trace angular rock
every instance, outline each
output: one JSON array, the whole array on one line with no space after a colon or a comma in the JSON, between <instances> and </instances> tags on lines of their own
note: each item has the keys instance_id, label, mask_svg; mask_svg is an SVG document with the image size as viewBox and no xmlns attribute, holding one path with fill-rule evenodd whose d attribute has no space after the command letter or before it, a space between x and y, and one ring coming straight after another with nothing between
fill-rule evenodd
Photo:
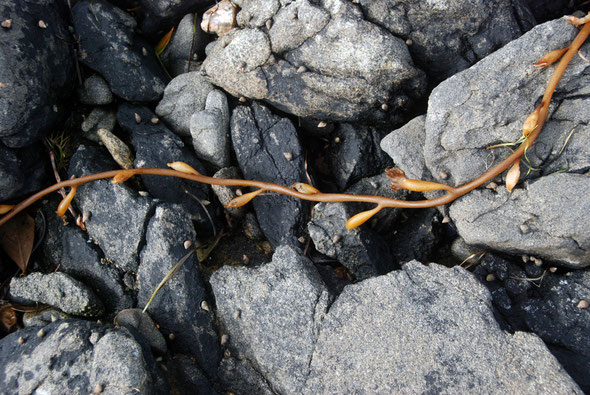
<instances>
[{"instance_id":1,"label":"angular rock","mask_svg":"<svg viewBox=\"0 0 590 395\"><path fill-rule=\"evenodd\" d=\"M225 167L231 165L230 148L231 143L230 138L229 127L230 117L228 104L226 96L220 90L214 90L208 93L204 110L196 112L190 117L190 133L192 137L193 146L198 157L218 167Z\"/></svg>"},{"instance_id":2,"label":"angular rock","mask_svg":"<svg viewBox=\"0 0 590 395\"><path fill-rule=\"evenodd\" d=\"M301 392L306 378L317 334L330 302L330 296L313 264L290 247L282 246L276 250L272 262L254 269L225 266L214 273L211 278L211 284L216 300L218 316L223 324L230 339L231 346L252 363L271 385L276 392L295 393Z\"/></svg>"},{"instance_id":3,"label":"angular rock","mask_svg":"<svg viewBox=\"0 0 590 395\"><path fill-rule=\"evenodd\" d=\"M450 269L434 264L426 266L414 261L403 266L403 270L346 287L324 320L311 362L305 393L336 393L360 391L367 388L377 393L448 392L474 392L489 391L523 393L534 393L538 391L582 393L580 389L552 355L537 336L522 332L509 333L502 330L494 318L490 295L468 272L458 267ZM413 371L411 375L406 374L409 368Z\"/></svg>"},{"instance_id":4,"label":"angular rock","mask_svg":"<svg viewBox=\"0 0 590 395\"><path fill-rule=\"evenodd\" d=\"M526 182L522 188L516 188L510 195L504 186L499 187L496 192L489 190L476 190L452 204L450 214L460 234L468 244L516 254L528 254L551 260L571 268L581 268L590 265L590 231L586 225L590 220L590 176L579 174L561 173L543 177L536 180Z\"/></svg>"},{"instance_id":5,"label":"angular rock","mask_svg":"<svg viewBox=\"0 0 590 395\"><path fill-rule=\"evenodd\" d=\"M39 152L45 148L39 143L28 147L12 149L7 147L0 143L0 201L5 201L27 195L40 189L48 182L48 163L43 160L39 160Z\"/></svg>"},{"instance_id":6,"label":"angular rock","mask_svg":"<svg viewBox=\"0 0 590 395\"><path fill-rule=\"evenodd\" d=\"M150 120L156 116L147 108L124 103L119 106L117 117L119 125L130 134L132 143L135 150L135 159L134 163L136 168L168 168L167 164L176 161L181 161L186 163L202 174L207 174L206 170L200 162L190 150L186 148L182 140L161 123L154 124ZM142 175L141 178L147 189L153 197L169 202L181 204L186 211L190 213L197 225L201 236L216 233L214 207L205 203L211 201L211 190L208 185L173 177L166 177L154 175ZM135 113L139 116L140 122L138 123Z\"/></svg>"},{"instance_id":7,"label":"angular rock","mask_svg":"<svg viewBox=\"0 0 590 395\"><path fill-rule=\"evenodd\" d=\"M188 72L196 71L202 56L207 40L206 34L200 28L201 19L191 13L184 16L176 28L170 41L160 56L161 59L170 75L175 77Z\"/></svg>"},{"instance_id":8,"label":"angular rock","mask_svg":"<svg viewBox=\"0 0 590 395\"><path fill-rule=\"evenodd\" d=\"M163 98L158 104L155 111L158 116L162 117L174 132L180 136L190 136L190 121L191 117L194 113L205 109L206 100L208 95L214 88L198 71L191 72L182 74L173 79L166 87Z\"/></svg>"},{"instance_id":9,"label":"angular rock","mask_svg":"<svg viewBox=\"0 0 590 395\"><path fill-rule=\"evenodd\" d=\"M331 144L329 148L329 158L332 170L339 188L343 189L364 177L372 176L381 172L387 167L392 167L391 160L386 153L382 151L379 145L381 137L374 128L364 127L356 127L350 124L340 124L331 137Z\"/></svg>"},{"instance_id":10,"label":"angular rock","mask_svg":"<svg viewBox=\"0 0 590 395\"><path fill-rule=\"evenodd\" d=\"M72 9L73 22L79 42L80 50L79 57L81 62L103 76L107 81L112 92L123 99L131 101L150 102L156 101L161 97L168 79L160 65L153 50L153 45L134 33L136 22L131 15L103 0L85 1L77 2Z\"/></svg>"},{"instance_id":11,"label":"angular rock","mask_svg":"<svg viewBox=\"0 0 590 395\"><path fill-rule=\"evenodd\" d=\"M346 230L346 221L354 214L345 203L319 203L314 208L312 219L308 225L309 234L319 252L336 259L344 266L360 281L390 271L392 267L392 257L388 246L380 236L367 227L362 227L351 230Z\"/></svg>"},{"instance_id":12,"label":"angular rock","mask_svg":"<svg viewBox=\"0 0 590 395\"><path fill-rule=\"evenodd\" d=\"M291 185L296 182L305 182L306 178L303 152L298 139L297 133L292 123L286 118L282 118L274 114L267 108L254 102L251 107L239 106L232 112L231 126L232 143L239 166L245 178L271 182L287 186ZM281 195L269 195L265 196L257 196L253 201L258 220L263 231L268 240L275 248L282 244L299 245L297 238L304 234L306 205L301 200Z\"/></svg>"},{"instance_id":13,"label":"angular rock","mask_svg":"<svg viewBox=\"0 0 590 395\"><path fill-rule=\"evenodd\" d=\"M41 0L33 2L7 1L2 2L2 21L11 19L11 26L7 28L0 28L0 124L0 143L11 148L24 147L30 145L53 128L59 116L65 108L61 103L68 99L73 88L75 72L71 49L74 45L66 24L66 10L60 1L53 0Z\"/></svg>"},{"instance_id":14,"label":"angular rock","mask_svg":"<svg viewBox=\"0 0 590 395\"><path fill-rule=\"evenodd\" d=\"M94 317L102 315L104 311L104 307L102 303L90 289L81 282L74 279L65 273L57 272L49 274L43 274L38 272L34 272L24 277L13 277L10 283L10 298L17 303L30 305L35 303L48 304L55 307L68 314L79 316Z\"/></svg>"},{"instance_id":15,"label":"angular rock","mask_svg":"<svg viewBox=\"0 0 590 395\"><path fill-rule=\"evenodd\" d=\"M78 91L79 98L82 103L89 105L104 105L109 104L113 101L113 96L106 81L99 75L92 75L85 80L83 86Z\"/></svg>"},{"instance_id":16,"label":"angular rock","mask_svg":"<svg viewBox=\"0 0 590 395\"><path fill-rule=\"evenodd\" d=\"M124 184L114 184L108 179L104 179L87 183L79 187L76 194L75 200L81 212L87 211L90 217L86 222L88 233L93 240L99 245L105 256L113 261L116 266L125 271L135 272L138 264L138 253L143 241L146 222L153 212L154 206L153 200L148 198L139 196L136 192ZM109 170L114 170L119 167L98 148L81 145L71 159L70 164L69 174L78 177Z\"/></svg>"},{"instance_id":17,"label":"angular rock","mask_svg":"<svg viewBox=\"0 0 590 395\"><path fill-rule=\"evenodd\" d=\"M154 352L161 355L165 354L167 350L166 343L162 335L149 315L141 309L137 308L128 308L118 312L114 320L114 321L117 326L125 327L133 333L135 332L144 338Z\"/></svg>"},{"instance_id":18,"label":"angular rock","mask_svg":"<svg viewBox=\"0 0 590 395\"><path fill-rule=\"evenodd\" d=\"M209 52L202 66L212 82L231 94L265 101L282 110L297 116L333 120L385 119L389 115L380 108L387 103L394 118L409 104L411 98L420 97L426 87L423 73L414 67L405 43L378 26L365 20L357 6L343 0L312 2L305 0L298 0L281 6L272 17L272 27L234 29L219 39ZM271 2L265 6L264 14L250 18L248 22L256 26L264 20L270 20L270 13L276 9L277 2ZM251 2L243 1L244 10L238 16L246 21L245 13ZM261 8L258 1L256 7Z\"/></svg>"},{"instance_id":19,"label":"angular rock","mask_svg":"<svg viewBox=\"0 0 590 395\"><path fill-rule=\"evenodd\" d=\"M423 152L424 148L426 115L422 115L415 118L400 128L390 133L383 138L380 143L381 149L387 153L393 160L395 166L403 170L408 178L419 179L426 179L431 177L429 172L426 166Z\"/></svg>"},{"instance_id":20,"label":"angular rock","mask_svg":"<svg viewBox=\"0 0 590 395\"><path fill-rule=\"evenodd\" d=\"M468 67L517 37L534 25L534 21L524 21L517 16L523 6L511 0L459 0L451 2L421 2L390 0L361 0L360 4L369 20L385 28L397 37L404 39L408 43L410 52L417 65L428 73L433 82L439 82Z\"/></svg>"},{"instance_id":21,"label":"angular rock","mask_svg":"<svg viewBox=\"0 0 590 395\"><path fill-rule=\"evenodd\" d=\"M238 395L259 394L270 395L274 394L265 378L251 366L247 359L239 360L231 357L222 359L219 368L220 381L225 389Z\"/></svg>"},{"instance_id":22,"label":"angular rock","mask_svg":"<svg viewBox=\"0 0 590 395\"><path fill-rule=\"evenodd\" d=\"M44 259L53 267L59 268L59 271L65 273L82 282L92 289L104 304L107 312L110 316L123 309L132 307L134 301L130 294L126 293L121 277L120 271L105 259L97 248L88 243L86 235L78 227L64 226L63 222L54 212L57 202L53 202L45 209L47 224L46 237L43 246Z\"/></svg>"},{"instance_id":23,"label":"angular rock","mask_svg":"<svg viewBox=\"0 0 590 395\"><path fill-rule=\"evenodd\" d=\"M175 352L184 353L188 352L195 357L200 367L209 375L213 375L221 355L218 340L213 326L214 318L213 313L202 308L204 302L211 306L202 280L196 255L192 254L182 265L166 285L159 290L146 311L160 325L160 329L176 335L171 347ZM184 248L184 241L195 241L197 236L189 216L178 205L161 204L157 208L147 227L145 247L141 250L141 262L138 273L139 290L138 297L138 306L145 306L155 289L178 262L190 252Z\"/></svg>"},{"instance_id":24,"label":"angular rock","mask_svg":"<svg viewBox=\"0 0 590 395\"><path fill-rule=\"evenodd\" d=\"M103 393L115 393L139 391L146 394L166 393L168 391L166 383L157 368L150 352L144 348L124 329L116 329L86 321L70 320L55 322L44 327L44 337L38 337L39 327L27 328L13 333L0 340L0 386L8 393L93 393L99 384ZM24 341L23 345L18 343L20 336Z\"/></svg>"},{"instance_id":25,"label":"angular rock","mask_svg":"<svg viewBox=\"0 0 590 395\"><path fill-rule=\"evenodd\" d=\"M150 34L155 33L163 28L168 28L182 18L182 16L190 12L198 10L210 4L210 1L206 0L181 1L157 0L140 0L140 11L143 18L140 27L143 32Z\"/></svg>"}]
</instances>

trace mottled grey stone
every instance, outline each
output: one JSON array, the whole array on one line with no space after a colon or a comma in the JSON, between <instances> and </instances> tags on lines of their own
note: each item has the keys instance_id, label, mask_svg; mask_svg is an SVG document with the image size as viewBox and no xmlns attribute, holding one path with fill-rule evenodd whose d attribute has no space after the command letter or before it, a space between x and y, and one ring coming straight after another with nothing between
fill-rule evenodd
<instances>
[{"instance_id":1,"label":"mottled grey stone","mask_svg":"<svg viewBox=\"0 0 590 395\"><path fill-rule=\"evenodd\" d=\"M579 174L561 173L543 177L539 179L525 183L522 188L516 188L510 195L504 186L499 187L496 192L488 189L474 191L452 204L450 214L460 234L468 244L516 254L528 254L551 260L571 268L581 268L590 265L590 230L587 225L590 221L590 176Z\"/></svg>"},{"instance_id":2,"label":"mottled grey stone","mask_svg":"<svg viewBox=\"0 0 590 395\"><path fill-rule=\"evenodd\" d=\"M162 117L174 132L180 136L190 136L190 120L192 115L196 112L205 109L206 101L208 94L215 88L196 71L182 74L173 79L166 87L163 98L158 104L155 111L158 116Z\"/></svg>"},{"instance_id":3,"label":"mottled grey stone","mask_svg":"<svg viewBox=\"0 0 590 395\"><path fill-rule=\"evenodd\" d=\"M282 110L297 116L334 120L385 119L390 115L394 118L410 103L409 99L422 96L425 86L424 74L414 67L405 43L385 30L365 20L359 8L351 3L343 0L313 2L306 0L298 0L293 2L283 3L273 16L271 27L259 27L275 8L276 1L265 5L265 15L253 15L245 28L233 30L219 39L217 44L211 48L202 66L212 82L232 95L264 100ZM245 7L254 6L254 2L242 1ZM381 106L386 103L391 111L382 111ZM240 13L242 20L249 11L244 10ZM258 1L255 8L261 8Z\"/></svg>"},{"instance_id":4,"label":"mottled grey stone","mask_svg":"<svg viewBox=\"0 0 590 395\"><path fill-rule=\"evenodd\" d=\"M195 357L200 367L209 375L213 375L220 356L219 342L213 326L213 312L202 309L202 301L212 305L206 292L199 268L199 264L196 254L191 254L166 285L160 289L146 311L160 325L160 329L174 334L175 338L171 345L172 350L179 353L190 353ZM161 204L157 208L147 227L145 245L141 252L141 262L137 276L139 284L138 305L144 307L158 285L181 259L191 251L184 248L184 241L195 241L197 236L189 216L177 205Z\"/></svg>"},{"instance_id":5,"label":"mottled grey stone","mask_svg":"<svg viewBox=\"0 0 590 395\"><path fill-rule=\"evenodd\" d=\"M325 318L316 344L304 393L339 393L369 390L376 393L406 393L425 392L442 393L490 392L536 393L540 392L583 393L536 335L522 332L508 333L501 329L494 317L490 294L471 274L458 267L450 269L434 264L426 266L414 261L404 265L402 270L346 287Z\"/></svg>"},{"instance_id":6,"label":"mottled grey stone","mask_svg":"<svg viewBox=\"0 0 590 395\"><path fill-rule=\"evenodd\" d=\"M236 16L236 23L240 26L246 26L251 28L264 26L267 21L271 20L281 6L281 2L278 0L237 0L232 2L239 7L239 11Z\"/></svg>"},{"instance_id":7,"label":"mottled grey stone","mask_svg":"<svg viewBox=\"0 0 590 395\"><path fill-rule=\"evenodd\" d=\"M113 99L113 95L105 79L98 75L93 75L84 80L83 86L79 88L78 93L80 101L85 104L90 105L103 105L110 104Z\"/></svg>"},{"instance_id":8,"label":"mottled grey stone","mask_svg":"<svg viewBox=\"0 0 590 395\"><path fill-rule=\"evenodd\" d=\"M143 241L146 221L153 211L154 205L152 199L141 196L125 184L114 184L108 179L104 179L87 183L78 187L75 200L81 212L86 211L91 215L86 224L89 235L99 246L107 258L111 259L116 266L126 271L135 272L138 264L138 251ZM69 174L78 177L119 168L104 152L95 147L81 145L71 159L70 164Z\"/></svg>"},{"instance_id":9,"label":"mottled grey stone","mask_svg":"<svg viewBox=\"0 0 590 395\"><path fill-rule=\"evenodd\" d=\"M215 272L211 278L211 284L216 300L218 316L230 338L231 346L252 363L271 385L274 391L282 393L297 393L301 391L305 382L317 334L330 302L330 297L317 271L311 262L290 247L282 246L276 250L271 262L254 269L226 266Z\"/></svg>"},{"instance_id":10,"label":"mottled grey stone","mask_svg":"<svg viewBox=\"0 0 590 395\"><path fill-rule=\"evenodd\" d=\"M424 153L423 153L425 137L425 124L426 116L422 115L415 118L400 128L390 133L381 140L380 145L381 149L387 153L393 160L396 167L402 169L408 178L419 179L425 179L431 176L425 164Z\"/></svg>"},{"instance_id":11,"label":"mottled grey stone","mask_svg":"<svg viewBox=\"0 0 590 395\"><path fill-rule=\"evenodd\" d=\"M82 63L101 74L107 81L112 92L125 100L151 102L158 100L162 95L168 79L160 65L153 50L153 45L135 33L136 21L131 15L103 0L85 1L76 2L72 9L72 19L79 42L79 58Z\"/></svg>"},{"instance_id":12,"label":"mottled grey stone","mask_svg":"<svg viewBox=\"0 0 590 395\"><path fill-rule=\"evenodd\" d=\"M44 337L38 337L39 326L28 328L12 333L0 340L0 384L6 393L92 393L99 384L104 394L132 393L138 391L147 394L168 393L167 385L157 368L150 352L144 348L124 329L116 329L87 321L70 320L56 322L43 327ZM21 346L18 341L19 336L25 340Z\"/></svg>"},{"instance_id":13,"label":"mottled grey stone","mask_svg":"<svg viewBox=\"0 0 590 395\"><path fill-rule=\"evenodd\" d=\"M37 303L46 304L56 307L68 314L79 316L93 317L102 315L104 311L104 307L102 303L90 289L81 282L74 279L65 273L57 272L49 274L43 274L38 272L34 272L24 277L15 277L11 279L9 296L15 302L28 305Z\"/></svg>"},{"instance_id":14,"label":"mottled grey stone","mask_svg":"<svg viewBox=\"0 0 590 395\"><path fill-rule=\"evenodd\" d=\"M230 124L230 114L227 99L224 93L218 90L212 90L207 96L204 110L195 112L191 117L189 126L193 145L195 152L199 158L208 162L218 167L225 167L231 165L230 148L231 144L229 122Z\"/></svg>"},{"instance_id":15,"label":"mottled grey stone","mask_svg":"<svg viewBox=\"0 0 590 395\"><path fill-rule=\"evenodd\" d=\"M97 133L98 129L105 129L110 131L114 130L116 122L116 115L114 110L100 107L95 107L81 124L81 128L84 133L83 136L89 140L98 143L100 140Z\"/></svg>"}]
</instances>

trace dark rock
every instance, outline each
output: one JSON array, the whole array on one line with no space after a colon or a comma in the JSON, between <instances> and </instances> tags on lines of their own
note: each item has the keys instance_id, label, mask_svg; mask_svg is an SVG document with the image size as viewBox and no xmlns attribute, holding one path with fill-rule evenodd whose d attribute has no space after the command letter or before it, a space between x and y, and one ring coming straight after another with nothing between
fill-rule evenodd
<instances>
[{"instance_id":1,"label":"dark rock","mask_svg":"<svg viewBox=\"0 0 590 395\"><path fill-rule=\"evenodd\" d=\"M100 75L92 75L85 80L83 86L78 91L79 98L82 103L89 105L104 105L109 104L113 101L113 96L106 81Z\"/></svg>"},{"instance_id":2,"label":"dark rock","mask_svg":"<svg viewBox=\"0 0 590 395\"><path fill-rule=\"evenodd\" d=\"M104 308L102 303L91 290L82 283L63 273L58 272L45 275L36 271L24 277L13 277L10 283L10 287L9 298L17 303L29 305L38 303L43 304L48 304L58 308L66 313L78 316L95 317L103 314Z\"/></svg>"},{"instance_id":3,"label":"dark rock","mask_svg":"<svg viewBox=\"0 0 590 395\"><path fill-rule=\"evenodd\" d=\"M170 75L175 77L188 72L196 71L202 59L201 59L207 40L206 34L200 29L201 18L193 14L187 14L182 19L176 28L170 41L160 56L161 59Z\"/></svg>"},{"instance_id":4,"label":"dark rock","mask_svg":"<svg viewBox=\"0 0 590 395\"><path fill-rule=\"evenodd\" d=\"M238 395L260 394L269 395L276 394L271 389L268 383L262 375L253 368L247 359L238 360L232 357L227 358L223 358L220 364L219 371L220 380L224 388L229 391Z\"/></svg>"},{"instance_id":5,"label":"dark rock","mask_svg":"<svg viewBox=\"0 0 590 395\"><path fill-rule=\"evenodd\" d=\"M339 188L343 189L364 177L372 176L381 172L387 167L391 167L392 163L390 158L379 146L381 137L374 128L366 127L356 127L350 124L340 124L331 137L331 144L329 150L329 156L332 170Z\"/></svg>"},{"instance_id":6,"label":"dark rock","mask_svg":"<svg viewBox=\"0 0 590 395\"><path fill-rule=\"evenodd\" d=\"M137 308L130 308L119 311L115 318L115 324L118 326L124 327L131 331L137 331L147 342L155 353L162 355L166 353L167 350L166 343L162 335L149 315L141 309Z\"/></svg>"},{"instance_id":7,"label":"dark rock","mask_svg":"<svg viewBox=\"0 0 590 395\"><path fill-rule=\"evenodd\" d=\"M212 3L208 0L177 1L159 0L139 0L141 13L143 18L140 27L143 32L148 34L155 33L164 28L169 28L170 25L174 25L185 15L189 12L199 10ZM200 29L199 24L196 29Z\"/></svg>"},{"instance_id":8,"label":"dark rock","mask_svg":"<svg viewBox=\"0 0 590 395\"><path fill-rule=\"evenodd\" d=\"M206 100L208 95L214 88L200 73L196 71L182 74L173 79L166 87L163 98L158 104L155 111L158 116L162 117L177 135L182 136L190 136L190 121L191 117L194 113L205 109Z\"/></svg>"},{"instance_id":9,"label":"dark rock","mask_svg":"<svg viewBox=\"0 0 590 395\"><path fill-rule=\"evenodd\" d=\"M154 203L151 199L139 196L136 192L124 184L114 184L108 179L86 183L78 188L75 200L81 212L87 211L90 217L85 223L90 236L99 246L107 258L111 259L117 267L125 271L135 272L138 264L138 254L142 244L146 223L154 208ZM81 145L71 159L70 164L69 174L77 177L119 168L103 151L93 147L89 147Z\"/></svg>"},{"instance_id":10,"label":"dark rock","mask_svg":"<svg viewBox=\"0 0 590 395\"><path fill-rule=\"evenodd\" d=\"M332 120L386 119L390 112L394 118L409 105L410 99L420 97L426 87L423 73L414 67L405 43L385 30L365 20L358 6L344 0L315 2L305 1L285 3L279 8L276 1L263 6L258 2L241 1L245 9L237 17L245 20L251 3L258 8L264 7L264 14L252 16L247 23L256 26L272 19L272 27L234 29L220 38L210 50L203 64L203 68L213 83L235 96L263 100L282 110L298 116ZM382 111L382 104L388 104L390 111Z\"/></svg>"},{"instance_id":11,"label":"dark rock","mask_svg":"<svg viewBox=\"0 0 590 395\"><path fill-rule=\"evenodd\" d=\"M146 310L165 332L174 333L175 338L170 347L176 352L193 354L199 365L208 375L213 376L220 357L219 341L213 327L213 313L202 308L204 302L210 306L199 268L199 263L194 253L181 266L171 279L158 292ZM138 297L138 306L145 306L153 292L160 283L179 261L189 253L183 246L185 241L194 241L197 236L188 214L184 212L180 206L167 204L158 205L154 215L150 220L146 234L146 243L141 252L141 262L138 273L139 290Z\"/></svg>"},{"instance_id":12,"label":"dark rock","mask_svg":"<svg viewBox=\"0 0 590 395\"><path fill-rule=\"evenodd\" d=\"M402 215L402 220L398 221L395 227L391 227L392 232L386 237L387 242L391 247L391 254L394 260L398 263L408 262L414 259L423 262L427 262L431 256L440 239L436 226L440 224L440 214L436 208L427 208L429 209L417 210L414 209L405 211Z\"/></svg>"},{"instance_id":13,"label":"dark rock","mask_svg":"<svg viewBox=\"0 0 590 395\"><path fill-rule=\"evenodd\" d=\"M524 0L534 16L535 19L540 23L566 15L572 12L576 9L574 3L582 3L579 1L573 2L569 0ZM575 8L571 8L573 4Z\"/></svg>"},{"instance_id":14,"label":"dark rock","mask_svg":"<svg viewBox=\"0 0 590 395\"><path fill-rule=\"evenodd\" d=\"M98 129L105 129L111 131L114 129L116 122L116 115L114 110L99 107L95 107L81 124L81 128L84 133L83 136L89 140L98 143L100 140L97 133Z\"/></svg>"},{"instance_id":15,"label":"dark rock","mask_svg":"<svg viewBox=\"0 0 590 395\"><path fill-rule=\"evenodd\" d=\"M204 110L196 112L190 117L190 132L192 139L193 147L197 156L201 159L210 163L217 167L225 167L231 164L231 152L230 130L229 126L230 120L230 114L227 99L224 93L218 90L214 90L208 93Z\"/></svg>"},{"instance_id":16,"label":"dark rock","mask_svg":"<svg viewBox=\"0 0 590 395\"><path fill-rule=\"evenodd\" d=\"M520 20L516 18L518 3L511 0L461 0L450 2L438 2L434 3L390 0L359 0L368 20L384 27L397 37L404 39L408 43L410 52L417 65L428 73L433 82L439 82L470 66L531 28L535 23Z\"/></svg>"},{"instance_id":17,"label":"dark rock","mask_svg":"<svg viewBox=\"0 0 590 395\"><path fill-rule=\"evenodd\" d=\"M78 2L72 9L73 22L79 41L80 51L79 57L81 62L102 75L107 81L112 92L119 97L131 101L137 101L150 102L158 100L161 96L167 83L167 78L156 57L151 44L139 36L135 34L136 21L127 13L103 0L85 1Z\"/></svg>"},{"instance_id":18,"label":"dark rock","mask_svg":"<svg viewBox=\"0 0 590 395\"><path fill-rule=\"evenodd\" d=\"M5 201L26 195L41 189L47 183L48 167L48 162L44 160L40 160L39 151L43 152L44 147L40 144L35 144L29 147L12 149L7 147L0 143L0 201Z\"/></svg>"},{"instance_id":19,"label":"dark rock","mask_svg":"<svg viewBox=\"0 0 590 395\"><path fill-rule=\"evenodd\" d=\"M106 259L102 258L101 252L87 241L86 234L76 227L70 226L64 226L63 222L54 212L57 202L52 202L45 210L47 221L46 237L43 246L43 253L47 263L65 273L82 282L91 288L105 305L107 314L112 315L123 309L132 307L133 299L125 290L121 278L121 273Z\"/></svg>"},{"instance_id":20,"label":"dark rock","mask_svg":"<svg viewBox=\"0 0 590 395\"><path fill-rule=\"evenodd\" d=\"M65 9L58 0L40 0L38 1L2 1L2 21L10 19L12 23L10 28L0 28L0 116L0 144L14 148L28 146L52 129L63 109L62 102L68 99L73 88L75 72L72 54L70 50L74 43L67 29L65 19Z\"/></svg>"},{"instance_id":21,"label":"dark rock","mask_svg":"<svg viewBox=\"0 0 590 395\"><path fill-rule=\"evenodd\" d=\"M502 330L495 319L489 293L471 274L458 267L450 269L434 264L426 266L414 261L403 266L403 270L346 287L331 307L323 323L309 368L309 375L304 393L337 393L361 391L368 388L377 393L422 392L532 392L541 391L582 393L579 388L537 336L522 332L509 333ZM413 370L411 375L405 374L409 366Z\"/></svg>"},{"instance_id":22,"label":"dark rock","mask_svg":"<svg viewBox=\"0 0 590 395\"><path fill-rule=\"evenodd\" d=\"M314 208L312 219L308 225L309 234L317 250L322 253L341 262L359 281L375 276L380 273L386 273L392 269L392 257L387 245L381 237L366 226L350 230L346 230L346 221L354 214L346 203L319 203Z\"/></svg>"},{"instance_id":23,"label":"dark rock","mask_svg":"<svg viewBox=\"0 0 590 395\"><path fill-rule=\"evenodd\" d=\"M167 366L169 374L168 374L171 391L172 394L207 394L216 395L217 393L193 359L187 356L178 354L170 358L169 357Z\"/></svg>"},{"instance_id":24,"label":"dark rock","mask_svg":"<svg viewBox=\"0 0 590 395\"><path fill-rule=\"evenodd\" d=\"M181 161L186 163L202 174L206 174L206 170L196 157L185 146L182 140L161 123L154 124L150 121L155 115L147 108L124 103L119 107L117 118L119 125L130 134L132 143L135 150L135 159L134 163L136 168L168 168L167 164L176 161ZM208 185L173 177L166 177L154 175L142 175L141 178L151 196L169 202L181 204L197 224L201 236L216 233L217 226L214 222L213 206L206 206L207 202L211 202L211 190ZM141 122L137 122L135 114L139 115Z\"/></svg>"},{"instance_id":25,"label":"dark rock","mask_svg":"<svg viewBox=\"0 0 590 395\"><path fill-rule=\"evenodd\" d=\"M289 186L296 182L306 182L303 152L299 142L296 130L289 120L275 115L265 107L253 102L251 107L239 106L232 112L231 125L232 142L240 169L246 178L276 183L282 185ZM268 240L275 248L282 244L299 245L297 238L304 234L306 211L307 205L300 200L286 196L274 195L257 196L253 201L259 223Z\"/></svg>"},{"instance_id":26,"label":"dark rock","mask_svg":"<svg viewBox=\"0 0 590 395\"><path fill-rule=\"evenodd\" d=\"M124 329L116 329L86 321L70 320L56 322L43 327L44 337L39 337L39 327L27 328L13 333L0 340L0 384L6 393L93 393L99 385L104 393L128 393L136 391L147 394L167 393L167 386L156 366L150 352L144 348ZM24 339L24 344L19 344L18 338Z\"/></svg>"},{"instance_id":27,"label":"dark rock","mask_svg":"<svg viewBox=\"0 0 590 395\"><path fill-rule=\"evenodd\" d=\"M225 266L214 273L211 278L211 284L216 300L218 316L229 336L231 347L236 350L238 358L247 358L271 385L274 391L281 393L300 393L304 385L319 329L330 302L330 296L313 264L290 247L282 246L276 250L271 262L254 269Z\"/></svg>"}]
</instances>

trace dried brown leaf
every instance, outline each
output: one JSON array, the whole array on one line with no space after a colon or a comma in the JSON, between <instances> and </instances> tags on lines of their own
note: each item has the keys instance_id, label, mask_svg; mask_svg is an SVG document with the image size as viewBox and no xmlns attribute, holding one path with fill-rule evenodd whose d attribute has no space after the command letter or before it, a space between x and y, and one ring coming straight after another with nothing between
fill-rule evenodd
<instances>
[{"instance_id":1,"label":"dried brown leaf","mask_svg":"<svg viewBox=\"0 0 590 395\"><path fill-rule=\"evenodd\" d=\"M34 243L34 232L35 224L33 219L27 214L22 213L15 217L0 228L0 245L6 253L17 265L24 273L27 267Z\"/></svg>"},{"instance_id":2,"label":"dried brown leaf","mask_svg":"<svg viewBox=\"0 0 590 395\"><path fill-rule=\"evenodd\" d=\"M7 304L0 307L0 322L5 332L12 332L17 323L17 318L16 313L14 309L11 305Z\"/></svg>"}]
</instances>

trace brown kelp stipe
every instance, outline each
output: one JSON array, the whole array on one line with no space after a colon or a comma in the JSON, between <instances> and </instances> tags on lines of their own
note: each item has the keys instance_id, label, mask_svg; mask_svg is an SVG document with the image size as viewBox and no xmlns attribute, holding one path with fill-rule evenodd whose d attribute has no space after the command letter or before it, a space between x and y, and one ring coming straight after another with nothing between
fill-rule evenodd
<instances>
[{"instance_id":1,"label":"brown kelp stipe","mask_svg":"<svg viewBox=\"0 0 590 395\"><path fill-rule=\"evenodd\" d=\"M388 207L413 208L424 208L447 204L489 181L512 166L513 170L508 178L509 188L513 188L519 179L518 163L525 152L534 142L543 128L552 96L560 79L570 62L590 33L589 17L575 19L570 21L577 26L583 24L582 28L570 46L557 52L552 51L540 61L543 66L562 57L554 70L545 90L541 104L529 116L523 126L523 134L525 138L520 147L504 160L472 181L457 187L427 181L407 179L401 171L391 169L387 171L396 187L417 191L445 190L446 194L437 198L417 201L406 201L371 195L353 195L341 193L323 193L306 184L295 184L291 187L256 180L226 179L214 178L200 174L185 163L177 162L169 164L173 169L145 168L109 171L60 182L40 191L12 208L0 220L1 226L40 198L61 188L71 187L74 195L76 187L85 183L101 179L114 178L114 182L120 182L134 175L145 174L175 177L212 185L236 186L258 188L254 191L238 197L227 205L231 207L239 207L263 192L274 192L305 200L317 202L360 202L377 204L375 208L358 214L350 218L347 223L347 228L351 229L361 225L382 209ZM70 202L66 202L60 208L64 213Z\"/></svg>"}]
</instances>

